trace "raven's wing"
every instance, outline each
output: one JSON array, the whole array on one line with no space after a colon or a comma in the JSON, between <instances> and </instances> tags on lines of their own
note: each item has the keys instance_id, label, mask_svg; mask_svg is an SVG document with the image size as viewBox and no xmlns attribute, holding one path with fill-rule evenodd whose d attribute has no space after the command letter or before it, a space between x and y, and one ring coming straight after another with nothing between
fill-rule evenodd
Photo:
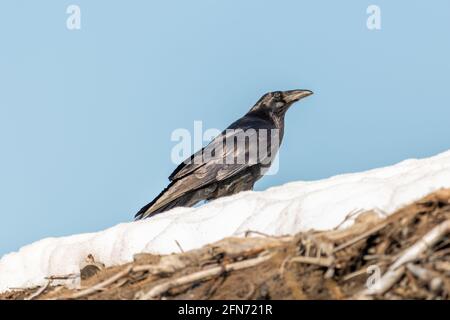
<instances>
[{"instance_id":1,"label":"raven's wing","mask_svg":"<svg viewBox=\"0 0 450 320\"><path fill-rule=\"evenodd\" d=\"M243 138L238 136L243 131L231 130L233 131L226 130L214 139L211 143L191 157L200 156L204 151L219 150L224 150L219 156L215 156L200 163L181 164L171 176L173 180L170 187L161 194L147 211L154 211L164 206L190 191L201 188L214 182L222 181L256 164L246 161L250 158L248 144L239 144L233 143L232 148L227 148L227 143L224 144L225 138L234 141L235 138ZM265 122L255 123L254 121L246 125L241 125L241 129L245 131L245 137L249 141L258 141L258 129L272 129L275 127L270 123ZM229 163L229 159L245 159L245 161L236 163L236 161ZM265 153L266 157L261 159L257 159L257 163L266 161L269 154ZM269 151L271 147L271 139L268 139L267 145ZM234 124L228 128L233 129Z\"/></svg>"},{"instance_id":2,"label":"raven's wing","mask_svg":"<svg viewBox=\"0 0 450 320\"><path fill-rule=\"evenodd\" d=\"M227 139L231 139L238 134L234 131L238 129L245 131L252 129L258 130L261 129L266 129L270 130L275 128L274 124L260 118L250 117L246 116L231 124L226 130L225 130L211 141L207 146L198 151L180 164L178 166L169 177L169 181L174 181L187 175L204 166L207 162L203 161L204 150L216 150L222 146ZM231 128L234 132L226 131Z\"/></svg>"},{"instance_id":3,"label":"raven's wing","mask_svg":"<svg viewBox=\"0 0 450 320\"><path fill-rule=\"evenodd\" d=\"M198 169L206 164L204 160L204 154L205 150L215 150L223 145L223 141L232 134L228 134L225 130L221 134L216 137L205 147L198 151L180 164L169 177L169 180L172 181L177 180L189 174Z\"/></svg>"}]
</instances>

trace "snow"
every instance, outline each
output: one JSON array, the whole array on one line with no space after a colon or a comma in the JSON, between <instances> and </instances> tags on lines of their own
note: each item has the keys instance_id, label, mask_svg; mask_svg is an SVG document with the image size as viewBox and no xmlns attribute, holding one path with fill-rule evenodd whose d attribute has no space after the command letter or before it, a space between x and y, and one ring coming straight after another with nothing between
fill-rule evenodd
<instances>
[{"instance_id":1,"label":"snow","mask_svg":"<svg viewBox=\"0 0 450 320\"><path fill-rule=\"evenodd\" d=\"M145 252L165 254L180 251L175 241L179 242L184 250L194 249L229 236L241 236L248 230L258 231L274 235L292 234L310 229L323 230L335 227L341 223L350 212L375 209L384 214L389 214L403 206L441 188L450 188L450 150L432 158L417 160L407 160L393 166L357 173L341 175L318 181L289 183L260 192L245 192L229 197L219 199L197 208L178 208L146 220L119 224L103 231L58 238L47 238L23 247L18 251L3 256L0 260L0 292L13 288L29 287L44 284L46 276L78 273L88 254L92 254L96 260L108 266L131 262L135 253Z\"/></svg>"}]
</instances>

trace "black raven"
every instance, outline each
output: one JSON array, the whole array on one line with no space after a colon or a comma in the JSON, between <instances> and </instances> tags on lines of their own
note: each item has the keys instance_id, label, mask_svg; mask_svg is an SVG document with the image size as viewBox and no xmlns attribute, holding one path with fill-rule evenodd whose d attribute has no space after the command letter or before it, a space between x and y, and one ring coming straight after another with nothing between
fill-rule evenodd
<instances>
[{"instance_id":1,"label":"black raven","mask_svg":"<svg viewBox=\"0 0 450 320\"><path fill-rule=\"evenodd\" d=\"M203 200L210 200L244 191L253 189L254 183L263 176L265 172L271 165L283 138L285 113L292 104L299 100L312 94L310 90L291 90L282 92L278 91L265 94L250 110L247 114L232 124L205 147L180 164L169 177L170 183L154 200L145 206L136 214L135 219L143 219L179 206L190 207Z\"/></svg>"}]
</instances>

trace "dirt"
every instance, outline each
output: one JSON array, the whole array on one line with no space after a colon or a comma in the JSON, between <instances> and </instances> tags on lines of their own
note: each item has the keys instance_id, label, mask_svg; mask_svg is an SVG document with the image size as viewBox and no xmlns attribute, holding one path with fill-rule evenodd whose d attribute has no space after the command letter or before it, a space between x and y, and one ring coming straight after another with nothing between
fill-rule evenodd
<instances>
[{"instance_id":1,"label":"dirt","mask_svg":"<svg viewBox=\"0 0 450 320\"><path fill-rule=\"evenodd\" d=\"M400 277L388 288L375 294L361 295L369 284L374 284L392 265L402 255L434 228L450 220L450 190L440 190L410 205L385 218L381 218L373 212L366 212L358 216L356 223L347 229L322 232L303 232L294 236L274 237L259 235L243 238L227 238L199 249L183 253L162 256L147 254L137 254L131 264L106 268L99 262L93 261L91 256L86 258L89 263L81 271L80 288L70 289L62 285L57 285L50 279L47 286L7 292L0 295L1 299L242 299L450 299L450 243L448 230L431 246L407 263Z\"/></svg>"}]
</instances>

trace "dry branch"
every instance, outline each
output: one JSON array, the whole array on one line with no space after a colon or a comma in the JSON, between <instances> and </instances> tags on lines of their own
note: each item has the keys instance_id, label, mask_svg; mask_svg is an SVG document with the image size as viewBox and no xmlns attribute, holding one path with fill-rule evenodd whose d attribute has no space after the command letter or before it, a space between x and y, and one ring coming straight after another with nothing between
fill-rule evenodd
<instances>
[{"instance_id":1,"label":"dry branch","mask_svg":"<svg viewBox=\"0 0 450 320\"><path fill-rule=\"evenodd\" d=\"M317 265L325 267L330 267L333 263L334 259L331 257L313 257L301 256L291 258L289 262L294 262L308 264Z\"/></svg>"},{"instance_id":2,"label":"dry branch","mask_svg":"<svg viewBox=\"0 0 450 320\"><path fill-rule=\"evenodd\" d=\"M49 286L52 281L50 280L48 280L45 285L44 285L40 288L34 293L28 297L25 298L25 300L32 300L36 298L42 294Z\"/></svg>"},{"instance_id":3,"label":"dry branch","mask_svg":"<svg viewBox=\"0 0 450 320\"><path fill-rule=\"evenodd\" d=\"M364 239L381 230L388 225L386 224L388 223L381 223L375 227L348 241L334 248L333 253L335 253L352 245Z\"/></svg>"},{"instance_id":4,"label":"dry branch","mask_svg":"<svg viewBox=\"0 0 450 320\"><path fill-rule=\"evenodd\" d=\"M94 293L115 282L125 276L129 274L132 269L132 264L121 271L117 273L113 276L93 286L81 291L77 292L74 294L66 298L67 299L75 299L90 295L90 294Z\"/></svg>"},{"instance_id":5,"label":"dry branch","mask_svg":"<svg viewBox=\"0 0 450 320\"><path fill-rule=\"evenodd\" d=\"M407 249L389 268L387 271L375 285L361 291L355 297L359 299L366 298L373 295L381 295L391 288L401 277L404 273L406 269L404 265L419 258L419 256L434 245L441 239L450 232L450 220L446 220L434 228L412 246Z\"/></svg>"},{"instance_id":6,"label":"dry branch","mask_svg":"<svg viewBox=\"0 0 450 320\"><path fill-rule=\"evenodd\" d=\"M184 276L177 278L155 286L147 292L143 294L138 298L141 300L147 300L152 299L166 292L172 288L188 284L194 282L204 280L214 276L218 276L224 272L228 272L236 270L240 270L258 265L268 260L274 255L268 254L257 258L251 259L229 264L224 266L215 267L205 270L200 271Z\"/></svg>"}]
</instances>

